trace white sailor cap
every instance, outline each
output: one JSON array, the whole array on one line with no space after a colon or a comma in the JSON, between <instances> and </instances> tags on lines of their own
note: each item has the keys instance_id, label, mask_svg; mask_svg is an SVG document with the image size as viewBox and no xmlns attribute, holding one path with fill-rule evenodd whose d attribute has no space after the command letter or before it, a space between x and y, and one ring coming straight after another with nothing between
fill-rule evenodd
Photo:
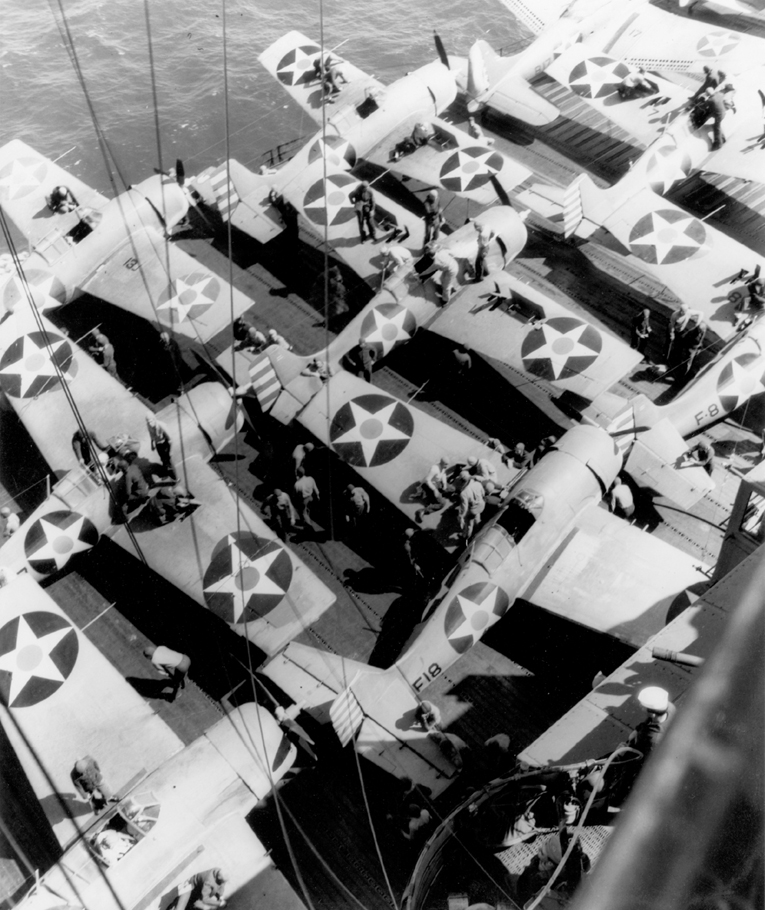
<instances>
[{"instance_id":1,"label":"white sailor cap","mask_svg":"<svg viewBox=\"0 0 765 910\"><path fill-rule=\"evenodd\" d=\"M655 686L651 686L641 690L638 695L638 700L644 709L652 713L663 714L667 712L669 703L669 697L668 693L665 689Z\"/></svg>"}]
</instances>

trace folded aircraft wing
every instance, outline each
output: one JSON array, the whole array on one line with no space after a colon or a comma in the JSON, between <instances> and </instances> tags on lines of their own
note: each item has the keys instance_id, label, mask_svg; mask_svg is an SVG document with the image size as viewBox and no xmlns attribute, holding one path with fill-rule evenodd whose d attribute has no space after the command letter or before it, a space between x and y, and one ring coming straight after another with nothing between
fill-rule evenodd
<instances>
[{"instance_id":1,"label":"folded aircraft wing","mask_svg":"<svg viewBox=\"0 0 765 910\"><path fill-rule=\"evenodd\" d=\"M56 215L49 209L46 201L55 187L62 185L67 186L81 206L98 210L107 204L108 199L20 140L13 140L0 147L0 204L3 210L33 246L47 234L55 223L71 220L74 225L77 219L76 214Z\"/></svg>"},{"instance_id":2,"label":"folded aircraft wing","mask_svg":"<svg viewBox=\"0 0 765 910\"><path fill-rule=\"evenodd\" d=\"M168 241L155 230L147 228L133 233L123 246L112 254L92 277L80 283L81 289L153 323L161 330L169 330L203 343L231 324L233 320L253 305L253 301L172 242Z\"/></svg>"},{"instance_id":3,"label":"folded aircraft wing","mask_svg":"<svg viewBox=\"0 0 765 910\"><path fill-rule=\"evenodd\" d=\"M209 439L226 440L234 430L230 396L222 386L212 384L217 394L208 394L200 385L159 415L172 440L176 473L199 505L189 517L160 526L143 509L130 519L130 526L148 565L268 652L276 651L328 608L336 599L330 590L284 545L249 505L238 499L217 473L206 463L213 453ZM65 381L87 429L105 441L125 433L139 443L139 456L152 460L145 418L151 412L135 397L41 316L44 332L39 331L31 313L20 308L0 324L0 385L54 473L62 473L79 468L71 443L77 425L60 384ZM105 494L92 500L98 511L97 526L137 557L120 510L111 504ZM112 523L101 520L104 511ZM122 490L116 480L117 498Z\"/></svg>"},{"instance_id":4,"label":"folded aircraft wing","mask_svg":"<svg viewBox=\"0 0 765 910\"><path fill-rule=\"evenodd\" d=\"M258 58L271 75L279 81L290 95L313 120L321 125L323 116L323 92L321 82L317 77L315 67L321 56L321 48L315 41L296 31L291 31L269 46ZM334 49L324 47L325 54L330 53L338 71L348 82L339 81L340 93L334 96L336 107L363 102L369 90L379 90L385 88L381 83L341 57Z\"/></svg>"},{"instance_id":5,"label":"folded aircraft wing","mask_svg":"<svg viewBox=\"0 0 765 910\"><path fill-rule=\"evenodd\" d=\"M184 747L182 742L89 640L83 635L44 590L26 575L15 575L0 591L0 721L61 846L67 846L94 817L90 804L76 796L70 774L76 760L90 754L96 757L103 773L116 793L124 792Z\"/></svg>"},{"instance_id":6,"label":"folded aircraft wing","mask_svg":"<svg viewBox=\"0 0 765 910\"><path fill-rule=\"evenodd\" d=\"M583 44L575 44L554 60L545 72L646 146L656 139L685 107L689 96L689 91L651 73L648 78L659 87L654 94L622 99L618 92L621 82L634 69L621 61L603 53L594 41Z\"/></svg>"},{"instance_id":7,"label":"folded aircraft wing","mask_svg":"<svg viewBox=\"0 0 765 910\"><path fill-rule=\"evenodd\" d=\"M499 0L507 9L535 35L539 34L547 27L557 21L570 4L570 0L524 0Z\"/></svg>"},{"instance_id":8,"label":"folded aircraft wing","mask_svg":"<svg viewBox=\"0 0 765 910\"><path fill-rule=\"evenodd\" d=\"M429 330L463 344L510 367L522 391L530 383L541 380L591 399L618 381L641 361L641 355L620 340L582 319L566 307L505 271L492 273L480 283L467 287L428 326Z\"/></svg>"},{"instance_id":9,"label":"folded aircraft wing","mask_svg":"<svg viewBox=\"0 0 765 910\"><path fill-rule=\"evenodd\" d=\"M473 456L486 458L496 466L499 485L506 483L518 472L503 465L498 452L488 449L482 442L452 428L421 410L380 391L363 380L344 370L331 378L298 416L298 420L318 438L325 442L344 461L353 467L361 477L380 492L411 519L423 504L417 493L431 466L446 455L453 466ZM424 524L446 548L455 545L450 537L458 531L453 508L425 516Z\"/></svg>"},{"instance_id":10,"label":"folded aircraft wing","mask_svg":"<svg viewBox=\"0 0 765 910\"><path fill-rule=\"evenodd\" d=\"M198 603L210 610L268 654L273 654L308 627L334 603L335 596L277 536L244 500L199 456L185 459L179 470L180 479L200 505L188 518L159 526L141 513L130 521L130 527L148 565ZM115 525L108 533L114 541L136 556L134 547L125 525Z\"/></svg>"},{"instance_id":11,"label":"folded aircraft wing","mask_svg":"<svg viewBox=\"0 0 765 910\"><path fill-rule=\"evenodd\" d=\"M709 327L721 338L726 339L735 332L734 314L737 303L748 296L745 283L738 276L742 267L750 268L754 254L747 247L653 192L647 185L625 186L629 175L612 188L600 191L587 176L580 176L566 191L564 197L564 221L568 233L579 232L583 226L587 235L596 225L602 225L634 256L641 261L642 267L664 284L682 300L701 311ZM527 197L521 194L521 200L527 199L532 209L535 204L531 194Z\"/></svg>"},{"instance_id":12,"label":"folded aircraft wing","mask_svg":"<svg viewBox=\"0 0 765 910\"><path fill-rule=\"evenodd\" d=\"M650 70L680 71L700 71L703 65L721 68L729 74L743 72L752 67L761 65L765 51L765 41L761 38L721 27L715 28L706 23L688 18L678 19L670 13L652 6L645 4L610 36L605 32L600 48L611 56Z\"/></svg>"},{"instance_id":13,"label":"folded aircraft wing","mask_svg":"<svg viewBox=\"0 0 765 910\"><path fill-rule=\"evenodd\" d=\"M687 588L707 580L705 573L708 566L616 517L597 505L592 505L578 516L572 529L551 556L523 596L537 606L598 631L614 636L637 648L667 624L667 614L675 598Z\"/></svg>"},{"instance_id":14,"label":"folded aircraft wing","mask_svg":"<svg viewBox=\"0 0 765 910\"><path fill-rule=\"evenodd\" d=\"M280 214L269 198L272 188L293 206L304 228L322 242L326 239L331 249L365 280L378 279L384 260L377 246L361 244L354 204L349 197L361 181L347 173L353 162L343 158L342 149L349 146L339 136L330 137L325 141L318 137L310 141L300 152L273 175L255 175L234 159L216 169L199 186L220 187L215 203L223 218L261 242L266 242L285 228ZM375 194L377 222L381 239L392 234L396 228L404 237L396 243L418 250L422 237L422 223L420 218L377 190ZM224 190L228 174L231 189ZM321 149L326 149L326 164L322 157Z\"/></svg>"},{"instance_id":15,"label":"folded aircraft wing","mask_svg":"<svg viewBox=\"0 0 765 910\"><path fill-rule=\"evenodd\" d=\"M390 133L363 156L380 166L427 185L434 185L484 205L504 200L497 194L496 183L507 193L526 180L533 172L500 152L473 139L464 131L439 118L429 120L435 131L435 138L428 143L398 157L393 156L396 146L411 137L411 126L408 122Z\"/></svg>"}]
</instances>

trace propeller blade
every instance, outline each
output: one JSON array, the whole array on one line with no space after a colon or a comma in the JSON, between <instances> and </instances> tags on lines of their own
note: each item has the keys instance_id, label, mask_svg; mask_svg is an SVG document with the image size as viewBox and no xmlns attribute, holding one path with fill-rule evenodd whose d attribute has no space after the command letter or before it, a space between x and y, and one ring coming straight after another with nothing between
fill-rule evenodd
<instances>
[{"instance_id":1,"label":"propeller blade","mask_svg":"<svg viewBox=\"0 0 765 910\"><path fill-rule=\"evenodd\" d=\"M495 175L491 175L490 180L495 191L502 205L511 206L511 201L507 193Z\"/></svg>"},{"instance_id":2,"label":"propeller blade","mask_svg":"<svg viewBox=\"0 0 765 910\"><path fill-rule=\"evenodd\" d=\"M447 69L451 69L442 39L434 29L434 40L436 49L440 60Z\"/></svg>"},{"instance_id":3,"label":"propeller blade","mask_svg":"<svg viewBox=\"0 0 765 910\"><path fill-rule=\"evenodd\" d=\"M185 169L183 163L181 159L177 159L175 167L176 177L177 182L182 188L185 183Z\"/></svg>"}]
</instances>

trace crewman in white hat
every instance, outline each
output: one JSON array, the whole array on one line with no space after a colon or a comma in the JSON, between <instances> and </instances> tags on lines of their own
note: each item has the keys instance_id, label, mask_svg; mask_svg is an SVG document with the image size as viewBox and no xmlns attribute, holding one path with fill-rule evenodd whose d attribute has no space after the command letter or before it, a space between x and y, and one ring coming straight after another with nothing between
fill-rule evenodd
<instances>
[{"instance_id":1,"label":"crewman in white hat","mask_svg":"<svg viewBox=\"0 0 765 910\"><path fill-rule=\"evenodd\" d=\"M665 689L655 686L649 686L641 690L638 694L638 701L647 713L647 717L642 721L629 737L628 744L633 746L647 756L657 744L665 734L667 727L674 716L676 709L669 699L669 694Z\"/></svg>"}]
</instances>

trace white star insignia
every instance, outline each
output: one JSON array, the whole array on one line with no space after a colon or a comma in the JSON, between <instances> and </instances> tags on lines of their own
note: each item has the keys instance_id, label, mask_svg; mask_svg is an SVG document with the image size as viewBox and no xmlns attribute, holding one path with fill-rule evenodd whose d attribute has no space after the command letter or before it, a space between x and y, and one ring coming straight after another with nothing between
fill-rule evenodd
<instances>
[{"instance_id":1,"label":"white star insignia","mask_svg":"<svg viewBox=\"0 0 765 910\"><path fill-rule=\"evenodd\" d=\"M7 169L7 173L0 177L0 188L6 192L2 194L9 201L21 198L38 189L41 185L47 168L44 167L45 163L42 159L27 159L15 159Z\"/></svg>"},{"instance_id":2,"label":"white star insignia","mask_svg":"<svg viewBox=\"0 0 765 910\"><path fill-rule=\"evenodd\" d=\"M653 249L656 261L659 265L669 261L673 262L689 258L702 248L703 244L687 234L687 229L698 222L689 215L678 220L669 220L662 211L650 212L650 228L646 231L641 232L640 236L630 239L630 245L642 247L649 246Z\"/></svg>"},{"instance_id":3,"label":"white star insignia","mask_svg":"<svg viewBox=\"0 0 765 910\"><path fill-rule=\"evenodd\" d=\"M38 311L45 312L61 305L64 294L63 287L56 277L50 273L33 269L25 272L26 281L31 291L34 303ZM7 281L3 289L3 301L5 308L12 312L21 300L26 304L28 299L25 287L18 275L13 275Z\"/></svg>"},{"instance_id":4,"label":"white star insignia","mask_svg":"<svg viewBox=\"0 0 765 910\"><path fill-rule=\"evenodd\" d=\"M178 278L173 281L174 295L157 307L157 311L169 311L178 317L177 321L182 322L188 318L193 319L194 317L189 315L195 306L203 306L207 308L215 302L215 298L209 295L207 285L207 279L198 280L192 283L185 278Z\"/></svg>"},{"instance_id":5,"label":"white star insignia","mask_svg":"<svg viewBox=\"0 0 765 910\"><path fill-rule=\"evenodd\" d=\"M765 390L765 380L763 363L760 357L752 359L740 356L731 361L729 375L725 381L721 382L718 388L719 397L735 397L736 402L729 410L734 410L752 396Z\"/></svg>"},{"instance_id":6,"label":"white star insignia","mask_svg":"<svg viewBox=\"0 0 765 910\"><path fill-rule=\"evenodd\" d=\"M30 562L41 560L51 560L55 562L56 570L61 569L74 554L91 549L91 544L79 538L86 520L82 515L68 527L63 528L41 517L39 523L46 539L35 552L27 556Z\"/></svg>"},{"instance_id":7,"label":"white star insignia","mask_svg":"<svg viewBox=\"0 0 765 910\"><path fill-rule=\"evenodd\" d=\"M464 620L454 629L449 634L449 640L471 636L474 643L480 639L486 629L498 621L500 617L494 610L500 589L496 588L479 604L460 594L456 597L464 616Z\"/></svg>"},{"instance_id":8,"label":"white star insignia","mask_svg":"<svg viewBox=\"0 0 765 910\"><path fill-rule=\"evenodd\" d=\"M248 604L250 597L254 595L284 595L286 591L266 575L270 568L283 551L278 547L262 555L251 558L238 546L234 536L229 536L228 544L230 548L232 572L204 590L204 594L231 594L233 602L233 623L239 622Z\"/></svg>"},{"instance_id":9,"label":"white star insignia","mask_svg":"<svg viewBox=\"0 0 765 910\"><path fill-rule=\"evenodd\" d=\"M370 465L374 457L379 443L386 441L409 440L410 436L392 426L389 422L394 411L399 405L398 401L392 400L389 404L377 411L369 411L355 401L350 401L349 405L355 425L331 441L334 446L350 443L357 443L361 445L366 465Z\"/></svg>"},{"instance_id":10,"label":"white star insignia","mask_svg":"<svg viewBox=\"0 0 765 910\"><path fill-rule=\"evenodd\" d=\"M58 381L58 374L54 363L44 342L36 343L28 334L21 338L21 353L18 359L12 363L0 368L0 376L19 376L21 381L18 397L24 398L35 381L39 378ZM54 357L61 347L68 344L67 340L50 336L50 348ZM69 382L74 377L70 370L62 370L65 381Z\"/></svg>"},{"instance_id":11,"label":"white star insignia","mask_svg":"<svg viewBox=\"0 0 765 910\"><path fill-rule=\"evenodd\" d=\"M369 343L380 344L382 349L381 356L385 356L399 343L403 343L411 339L411 334L407 332L404 324L410 312L405 308L401 308L388 317L377 308L373 308L370 313L376 326L364 338Z\"/></svg>"},{"instance_id":12,"label":"white star insignia","mask_svg":"<svg viewBox=\"0 0 765 910\"><path fill-rule=\"evenodd\" d=\"M663 195L677 182L686 179L692 167L686 152L674 146L665 145L657 148L649 160L647 166L647 175L653 189Z\"/></svg>"},{"instance_id":13,"label":"white star insignia","mask_svg":"<svg viewBox=\"0 0 765 910\"><path fill-rule=\"evenodd\" d=\"M0 669L12 673L7 703L12 708L15 700L30 680L35 677L62 683L66 679L51 658L50 654L58 644L72 629L70 625L43 635L38 638L22 613L19 618L15 648L0 658Z\"/></svg>"},{"instance_id":14,"label":"white star insignia","mask_svg":"<svg viewBox=\"0 0 765 910\"><path fill-rule=\"evenodd\" d=\"M719 56L729 51L738 44L738 38L731 33L719 31L711 33L701 40L698 46L700 52L707 56Z\"/></svg>"},{"instance_id":15,"label":"white star insignia","mask_svg":"<svg viewBox=\"0 0 765 910\"><path fill-rule=\"evenodd\" d=\"M296 85L308 70L312 76L314 72L314 60L321 52L319 47L310 45L296 47L284 56L277 67L277 76L284 84ZM285 60L290 61L285 64Z\"/></svg>"},{"instance_id":16,"label":"white star insignia","mask_svg":"<svg viewBox=\"0 0 765 910\"><path fill-rule=\"evenodd\" d=\"M597 354L592 348L580 343L580 339L589 327L586 323L582 323L563 333L554 326L546 323L536 330L542 332L545 340L541 346L523 357L525 361L544 359L550 359L554 380L559 379L571 358L582 357L594 358Z\"/></svg>"},{"instance_id":17,"label":"white star insignia","mask_svg":"<svg viewBox=\"0 0 765 910\"><path fill-rule=\"evenodd\" d=\"M606 65L602 65L591 59L583 60L585 72L581 75L569 81L569 85L571 89L582 94L588 94L593 98L602 97L602 94L612 94L621 81L615 70L616 63L610 61ZM609 92L601 93L605 85L610 88Z\"/></svg>"}]
</instances>

